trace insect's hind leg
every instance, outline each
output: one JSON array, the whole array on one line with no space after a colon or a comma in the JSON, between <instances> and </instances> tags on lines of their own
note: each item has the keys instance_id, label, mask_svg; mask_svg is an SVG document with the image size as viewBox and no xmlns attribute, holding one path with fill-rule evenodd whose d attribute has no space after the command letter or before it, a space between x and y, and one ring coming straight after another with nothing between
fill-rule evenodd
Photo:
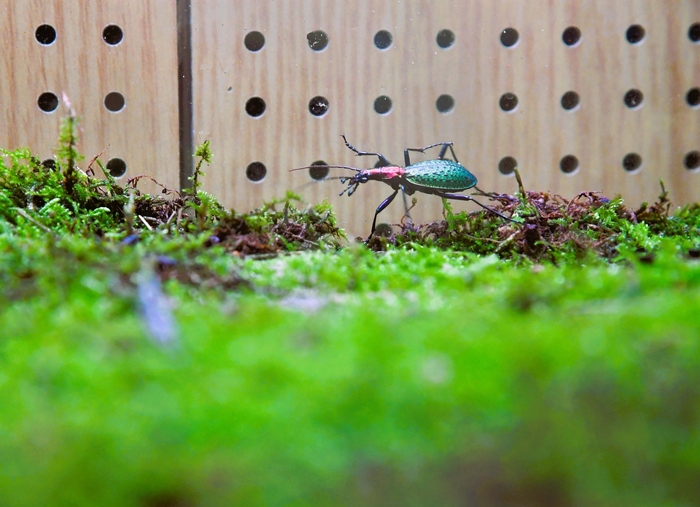
<instances>
[{"instance_id":1,"label":"insect's hind leg","mask_svg":"<svg viewBox=\"0 0 700 507\"><path fill-rule=\"evenodd\" d=\"M469 201L473 202L484 209L510 222L516 223L520 223L520 222L504 215L497 211L477 201L471 197L467 195L461 194L454 194L439 192L435 192L434 194L440 197L457 200L465 201Z\"/></svg>"},{"instance_id":2,"label":"insect's hind leg","mask_svg":"<svg viewBox=\"0 0 700 507\"><path fill-rule=\"evenodd\" d=\"M404 150L405 164L407 166L411 166L409 153L410 151L423 153L427 150L438 146L442 146L437 159L444 159L446 153L448 148L450 149L454 162L458 162L456 155L453 148L453 142L438 142L422 148L408 148Z\"/></svg>"},{"instance_id":3,"label":"insect's hind leg","mask_svg":"<svg viewBox=\"0 0 700 507\"><path fill-rule=\"evenodd\" d=\"M392 165L382 154L374 152L367 152L361 151L357 149L352 145L348 142L344 134L341 134L346 146L351 150L356 153L357 156L377 156L384 166L390 166Z\"/></svg>"}]
</instances>

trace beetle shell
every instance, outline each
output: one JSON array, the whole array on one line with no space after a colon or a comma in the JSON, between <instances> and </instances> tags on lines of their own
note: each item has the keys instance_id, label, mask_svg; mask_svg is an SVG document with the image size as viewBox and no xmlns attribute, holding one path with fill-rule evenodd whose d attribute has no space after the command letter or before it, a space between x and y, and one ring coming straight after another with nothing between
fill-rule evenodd
<instances>
[{"instance_id":1,"label":"beetle shell","mask_svg":"<svg viewBox=\"0 0 700 507\"><path fill-rule=\"evenodd\" d=\"M404 169L404 176L408 182L420 186L438 190L451 191L461 191L474 187L477 183L477 178L469 171L459 163L451 160L443 159L435 159L416 163L409 166Z\"/></svg>"}]
</instances>

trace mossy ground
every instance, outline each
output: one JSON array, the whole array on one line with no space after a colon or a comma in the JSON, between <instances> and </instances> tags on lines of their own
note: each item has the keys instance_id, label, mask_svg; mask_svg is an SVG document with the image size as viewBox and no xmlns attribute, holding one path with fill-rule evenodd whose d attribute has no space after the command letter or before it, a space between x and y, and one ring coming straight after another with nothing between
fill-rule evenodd
<instances>
[{"instance_id":1,"label":"mossy ground","mask_svg":"<svg viewBox=\"0 0 700 507\"><path fill-rule=\"evenodd\" d=\"M491 195L497 208L524 221L519 227L482 214L455 214L446 207L445 221L412 228L365 245L345 242L328 205L306 207L292 195L247 214L225 210L198 188L201 164L191 190L153 197L137 192L135 179L125 185L79 170L68 121L55 170L42 167L26 151L6 152L0 175L0 496L3 505L199 506L234 505L596 505L683 506L696 504L700 479L700 281L698 205L672 210L665 194L653 205L630 211L621 199L585 193L572 200L522 189L517 196ZM212 161L207 144L198 150L200 161Z\"/></svg>"}]
</instances>

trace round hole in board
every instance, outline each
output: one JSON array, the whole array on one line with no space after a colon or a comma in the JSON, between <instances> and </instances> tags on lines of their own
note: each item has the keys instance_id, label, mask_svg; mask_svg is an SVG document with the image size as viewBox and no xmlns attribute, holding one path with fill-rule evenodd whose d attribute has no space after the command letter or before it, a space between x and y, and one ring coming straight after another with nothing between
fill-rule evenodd
<instances>
[{"instance_id":1,"label":"round hole in board","mask_svg":"<svg viewBox=\"0 0 700 507\"><path fill-rule=\"evenodd\" d=\"M117 45L122 41L123 37L123 32L121 28L116 25L112 24L105 27L102 34L102 37L105 43L109 45Z\"/></svg>"},{"instance_id":2,"label":"round hole in board","mask_svg":"<svg viewBox=\"0 0 700 507\"><path fill-rule=\"evenodd\" d=\"M564 109L568 111L572 111L577 109L580 103L580 98L577 92L572 91L568 91L562 96L561 101L561 105Z\"/></svg>"},{"instance_id":3,"label":"round hole in board","mask_svg":"<svg viewBox=\"0 0 700 507\"><path fill-rule=\"evenodd\" d=\"M245 109L248 114L253 117L259 117L265 112L266 108L266 103L262 98L258 97L251 97L246 103Z\"/></svg>"},{"instance_id":4,"label":"round hole in board","mask_svg":"<svg viewBox=\"0 0 700 507\"><path fill-rule=\"evenodd\" d=\"M42 166L48 170L52 171L56 170L57 166L55 160L53 159L47 159L42 162L41 163Z\"/></svg>"},{"instance_id":5,"label":"round hole in board","mask_svg":"<svg viewBox=\"0 0 700 507\"><path fill-rule=\"evenodd\" d=\"M499 102L500 108L504 111L509 112L513 112L517 107L518 103L518 99L516 95L510 92L507 92L501 96Z\"/></svg>"},{"instance_id":6,"label":"round hole in board","mask_svg":"<svg viewBox=\"0 0 700 507\"><path fill-rule=\"evenodd\" d=\"M321 160L317 160L311 164L309 172L310 177L315 180L322 180L329 175L329 169L328 165L325 161Z\"/></svg>"},{"instance_id":7,"label":"round hole in board","mask_svg":"<svg viewBox=\"0 0 700 507\"><path fill-rule=\"evenodd\" d=\"M262 162L256 161L249 164L246 169L246 176L250 181L255 182L261 182L265 178L267 171L266 166Z\"/></svg>"},{"instance_id":8,"label":"round hole in board","mask_svg":"<svg viewBox=\"0 0 700 507\"><path fill-rule=\"evenodd\" d=\"M442 29L437 35L436 41L439 47L443 49L447 49L453 45L455 41L455 34L451 30L447 29Z\"/></svg>"},{"instance_id":9,"label":"round hole in board","mask_svg":"<svg viewBox=\"0 0 700 507\"><path fill-rule=\"evenodd\" d=\"M47 24L43 24L36 28L35 33L35 37L38 42L43 45L50 45L55 41L57 37L57 33L54 27Z\"/></svg>"},{"instance_id":10,"label":"round hole in board","mask_svg":"<svg viewBox=\"0 0 700 507\"><path fill-rule=\"evenodd\" d=\"M699 23L695 23L690 26L688 32L688 36L691 41L695 43L700 43L700 21Z\"/></svg>"},{"instance_id":11,"label":"round hole in board","mask_svg":"<svg viewBox=\"0 0 700 507\"><path fill-rule=\"evenodd\" d=\"M499 172L504 175L508 176L514 174L514 172L517 167L517 160L511 156L507 156L502 158L499 162L498 167Z\"/></svg>"},{"instance_id":12,"label":"round hole in board","mask_svg":"<svg viewBox=\"0 0 700 507\"><path fill-rule=\"evenodd\" d=\"M629 172L633 172L637 171L641 168L642 164L642 158L639 154L635 153L629 153L623 158L622 165L625 171Z\"/></svg>"},{"instance_id":13,"label":"round hole in board","mask_svg":"<svg viewBox=\"0 0 700 507\"><path fill-rule=\"evenodd\" d=\"M501 32L500 39L501 43L506 47L514 47L519 40L519 34L517 30L509 27L505 29Z\"/></svg>"},{"instance_id":14,"label":"round hole in board","mask_svg":"<svg viewBox=\"0 0 700 507\"><path fill-rule=\"evenodd\" d=\"M40 95L37 100L37 104L39 108L43 111L47 113L51 113L55 111L59 105L59 101L58 97L54 94L50 92L45 92Z\"/></svg>"},{"instance_id":15,"label":"round hole in board","mask_svg":"<svg viewBox=\"0 0 700 507\"><path fill-rule=\"evenodd\" d=\"M319 117L324 116L328 112L329 108L329 101L325 97L321 96L316 96L309 101L308 108L312 115Z\"/></svg>"},{"instance_id":16,"label":"round hole in board","mask_svg":"<svg viewBox=\"0 0 700 507\"><path fill-rule=\"evenodd\" d=\"M575 172L579 167L579 162L577 158L573 155L566 155L561 159L560 164L560 170L566 174L571 174Z\"/></svg>"},{"instance_id":17,"label":"round hole in board","mask_svg":"<svg viewBox=\"0 0 700 507\"><path fill-rule=\"evenodd\" d=\"M442 94L444 95L440 95L436 101L436 107L439 112L445 114L450 112L454 109L455 103L454 99L451 95L447 94Z\"/></svg>"},{"instance_id":18,"label":"round hole in board","mask_svg":"<svg viewBox=\"0 0 700 507\"><path fill-rule=\"evenodd\" d=\"M624 97L624 101L625 105L631 109L637 109L641 107L643 103L644 97L643 93L637 89L631 89L627 91Z\"/></svg>"},{"instance_id":19,"label":"round hole in board","mask_svg":"<svg viewBox=\"0 0 700 507\"><path fill-rule=\"evenodd\" d=\"M107 163L105 167L112 177L117 178L121 177L125 175L127 171L127 166L123 159L117 158L111 158Z\"/></svg>"},{"instance_id":20,"label":"round hole in board","mask_svg":"<svg viewBox=\"0 0 700 507\"><path fill-rule=\"evenodd\" d=\"M636 24L629 27L626 32L626 37L627 41L631 44L639 44L644 40L645 36L645 30L643 26Z\"/></svg>"},{"instance_id":21,"label":"round hole in board","mask_svg":"<svg viewBox=\"0 0 700 507\"><path fill-rule=\"evenodd\" d=\"M307 34L307 40L309 47L313 50L318 52L324 50L328 45L329 41L329 37L325 32L320 30L316 30Z\"/></svg>"},{"instance_id":22,"label":"round hole in board","mask_svg":"<svg viewBox=\"0 0 700 507\"><path fill-rule=\"evenodd\" d=\"M570 26L563 31L562 38L563 42L568 46L573 46L577 45L580 41L581 37L581 32L579 28L574 26Z\"/></svg>"},{"instance_id":23,"label":"round hole in board","mask_svg":"<svg viewBox=\"0 0 700 507\"><path fill-rule=\"evenodd\" d=\"M686 95L686 100L689 106L696 108L700 106L700 88L696 87L689 90Z\"/></svg>"},{"instance_id":24,"label":"round hole in board","mask_svg":"<svg viewBox=\"0 0 700 507\"><path fill-rule=\"evenodd\" d=\"M265 43L265 39L264 35L260 32L256 31L252 31L245 36L244 40L244 44L247 49L252 52L256 52L261 50Z\"/></svg>"},{"instance_id":25,"label":"round hole in board","mask_svg":"<svg viewBox=\"0 0 700 507\"><path fill-rule=\"evenodd\" d=\"M380 30L375 34L374 39L374 44L377 48L381 50L385 50L389 48L392 44L393 40L393 36L389 31L385 30Z\"/></svg>"},{"instance_id":26,"label":"round hole in board","mask_svg":"<svg viewBox=\"0 0 700 507\"><path fill-rule=\"evenodd\" d=\"M392 107L392 100L387 96L383 95L376 98L374 102L374 110L379 114L383 115L387 114L391 111Z\"/></svg>"},{"instance_id":27,"label":"round hole in board","mask_svg":"<svg viewBox=\"0 0 700 507\"><path fill-rule=\"evenodd\" d=\"M111 92L105 96L104 100L104 104L105 108L112 112L118 112L122 110L125 106L125 101L124 97L121 93L117 92Z\"/></svg>"},{"instance_id":28,"label":"round hole in board","mask_svg":"<svg viewBox=\"0 0 700 507\"><path fill-rule=\"evenodd\" d=\"M689 170L695 170L700 169L700 151L695 150L690 152L685 155L684 160L684 166Z\"/></svg>"}]
</instances>

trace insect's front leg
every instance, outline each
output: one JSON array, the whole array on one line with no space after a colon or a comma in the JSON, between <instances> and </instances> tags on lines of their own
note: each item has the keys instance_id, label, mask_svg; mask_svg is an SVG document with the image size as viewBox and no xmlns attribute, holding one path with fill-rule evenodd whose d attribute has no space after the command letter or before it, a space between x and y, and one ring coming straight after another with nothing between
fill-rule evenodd
<instances>
[{"instance_id":1,"label":"insect's front leg","mask_svg":"<svg viewBox=\"0 0 700 507\"><path fill-rule=\"evenodd\" d=\"M378 214L386 208L394 199L398 192L398 188L378 206L375 213L372 225L371 232L367 240L368 242L374 234L376 227L376 222Z\"/></svg>"},{"instance_id":2,"label":"insect's front leg","mask_svg":"<svg viewBox=\"0 0 700 507\"><path fill-rule=\"evenodd\" d=\"M382 154L374 152L367 152L361 151L357 149L352 145L348 142L344 134L341 134L341 138L342 137L347 147L351 150L356 153L357 156L377 156L382 163L386 166L390 166L392 165Z\"/></svg>"},{"instance_id":3,"label":"insect's front leg","mask_svg":"<svg viewBox=\"0 0 700 507\"><path fill-rule=\"evenodd\" d=\"M453 147L453 142L438 142L422 148L408 148L404 150L405 163L406 167L411 165L410 160L409 151L411 151L423 153L427 150L438 146L442 146L442 147L438 156L438 159L444 159L446 152L449 147L454 161L459 162L455 154Z\"/></svg>"}]
</instances>

